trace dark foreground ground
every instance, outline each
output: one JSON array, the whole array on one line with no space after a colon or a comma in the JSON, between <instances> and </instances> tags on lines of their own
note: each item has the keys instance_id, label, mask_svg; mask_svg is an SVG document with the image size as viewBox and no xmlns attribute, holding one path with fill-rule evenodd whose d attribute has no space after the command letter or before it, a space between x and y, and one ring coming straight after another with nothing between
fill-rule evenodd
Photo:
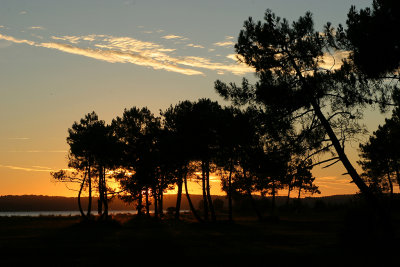
<instances>
[{"instance_id":1,"label":"dark foreground ground","mask_svg":"<svg viewBox=\"0 0 400 267\"><path fill-rule=\"evenodd\" d=\"M375 229L365 216L337 212L315 212L303 214L280 215L279 220L267 220L261 223L250 217L238 217L232 225L220 218L220 222L202 224L194 222L188 214L179 222L166 218L159 222L149 219L140 219L120 214L109 223L89 222L82 222L79 217L0 217L0 266L110 266L122 264L132 266L282 266L290 265L297 266L387 266L392 260L395 266L399 263L398 256L400 244L399 233L392 233L388 239L382 238L385 234ZM399 220L395 219L394 228L399 230Z\"/></svg>"}]
</instances>

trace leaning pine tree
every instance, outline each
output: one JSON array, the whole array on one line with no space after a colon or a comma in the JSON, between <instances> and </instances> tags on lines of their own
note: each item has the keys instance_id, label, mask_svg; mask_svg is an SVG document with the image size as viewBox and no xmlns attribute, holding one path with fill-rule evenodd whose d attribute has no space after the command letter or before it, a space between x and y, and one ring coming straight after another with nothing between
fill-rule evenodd
<instances>
[{"instance_id":1,"label":"leaning pine tree","mask_svg":"<svg viewBox=\"0 0 400 267\"><path fill-rule=\"evenodd\" d=\"M254 22L251 17L245 22L235 47L239 59L254 69L259 80L255 85L250 85L248 81L244 78L241 87L233 83L228 85L220 81L215 81L215 88L220 95L238 104L248 104L255 103L262 106L267 112L281 119L288 119L298 124L298 137L309 142L310 146L314 150L311 154L332 149L336 155L331 159L323 162L334 162L341 161L350 176L370 204L385 222L386 213L382 207L378 198L371 191L352 165L345 152L345 142L352 138L363 130L356 121L363 116L359 109L373 103L379 103L383 106L390 88L384 85L381 80L369 80L354 69L350 59L345 59L339 64L335 64L335 55L345 55L344 51L338 51L330 46L329 34L315 31L311 13L307 13L290 25L288 21L277 16L268 9L264 16L265 22Z\"/></svg>"}]
</instances>

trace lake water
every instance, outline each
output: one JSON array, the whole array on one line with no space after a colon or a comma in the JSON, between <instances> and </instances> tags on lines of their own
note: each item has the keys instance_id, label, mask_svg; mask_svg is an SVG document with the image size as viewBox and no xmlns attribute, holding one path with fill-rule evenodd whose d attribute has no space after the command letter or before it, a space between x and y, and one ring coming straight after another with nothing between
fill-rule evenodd
<instances>
[{"instance_id":1,"label":"lake water","mask_svg":"<svg viewBox=\"0 0 400 267\"><path fill-rule=\"evenodd\" d=\"M24 216L34 217L45 216L80 216L80 212L78 211L8 211L6 212L0 212L0 217ZM109 211L109 214L131 214L129 215L137 214L137 210L115 210L113 211ZM97 215L97 211L96 213L92 213L93 215Z\"/></svg>"},{"instance_id":2,"label":"lake water","mask_svg":"<svg viewBox=\"0 0 400 267\"><path fill-rule=\"evenodd\" d=\"M7 217L18 216L23 217L27 216L29 217L50 216L80 216L80 212L78 211L8 211L4 212L0 212L0 217ZM108 213L112 215L119 214L127 214L132 215L137 214L137 210L112 210ZM189 212L189 210L181 210L181 213ZM92 215L97 215L97 212L93 212ZM150 211L151 214L155 211Z\"/></svg>"}]
</instances>

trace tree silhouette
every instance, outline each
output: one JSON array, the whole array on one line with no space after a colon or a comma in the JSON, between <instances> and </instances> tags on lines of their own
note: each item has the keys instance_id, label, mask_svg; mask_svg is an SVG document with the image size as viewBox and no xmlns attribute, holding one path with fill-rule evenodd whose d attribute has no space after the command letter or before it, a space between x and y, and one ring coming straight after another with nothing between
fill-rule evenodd
<instances>
[{"instance_id":1,"label":"tree silhouette","mask_svg":"<svg viewBox=\"0 0 400 267\"><path fill-rule=\"evenodd\" d=\"M143 205L143 193L145 198L145 202L146 214L149 215L150 200L149 197L151 192L156 200L157 198L157 193L155 189L158 185L160 172L158 164L158 154L157 145L160 128L160 119L155 117L147 108L139 109L135 107L124 111L122 118L118 117L112 121L112 126L114 134L122 145L123 149L123 155L119 167L123 169L116 175L125 194L121 197L127 201L138 201L137 207L138 213L141 216Z\"/></svg>"},{"instance_id":2,"label":"tree silhouette","mask_svg":"<svg viewBox=\"0 0 400 267\"><path fill-rule=\"evenodd\" d=\"M193 138L194 159L200 161L201 165L201 175L203 192L204 210L205 220L208 220L208 211L210 211L212 221L216 221L216 217L211 197L210 188L210 181L211 163L215 160L215 156L218 150L220 139L220 124L222 117L222 109L219 104L208 99L200 99L199 101L193 104L191 115L192 121L191 130L191 134Z\"/></svg>"},{"instance_id":3,"label":"tree silhouette","mask_svg":"<svg viewBox=\"0 0 400 267\"><path fill-rule=\"evenodd\" d=\"M363 177L365 178L370 187L379 192L386 192L389 190L391 198L393 198L393 187L394 187L392 178L395 177L398 184L400 187L400 108L398 107L393 110L392 117L385 120L385 124L379 127L373 134L365 144L360 144L360 157L363 159L359 162L365 172Z\"/></svg>"},{"instance_id":4,"label":"tree silhouette","mask_svg":"<svg viewBox=\"0 0 400 267\"><path fill-rule=\"evenodd\" d=\"M175 170L176 182L178 188L177 195L177 200L175 210L175 218L179 220L180 212L181 200L183 185L185 185L186 196L192 212L198 221L202 221L195 209L192 203L187 187L187 179L191 172L190 163L193 157L193 147L192 124L195 123L191 116L193 105L193 103L189 101L183 101L174 106L171 105L166 111L162 112L164 129L165 129L166 139L166 147L165 151L169 151L167 155L171 162L171 164Z\"/></svg>"},{"instance_id":5,"label":"tree silhouette","mask_svg":"<svg viewBox=\"0 0 400 267\"><path fill-rule=\"evenodd\" d=\"M77 171L72 173L62 170L51 174L57 181L70 182L80 182L80 187L78 193L78 205L81 215L85 218L91 218L92 202L92 195L94 186L96 183L99 195L98 208L99 214L106 219L108 216L108 204L106 176L106 168L112 169L114 165L113 160L116 156L117 150L117 146L113 138L110 133L110 128L105 125L104 121L98 119L98 115L94 112L86 114L79 122L74 122L72 126L68 131L67 143L70 145L68 166ZM89 195L88 209L86 215L84 214L80 200L82 192L86 187Z\"/></svg>"},{"instance_id":6,"label":"tree silhouette","mask_svg":"<svg viewBox=\"0 0 400 267\"><path fill-rule=\"evenodd\" d=\"M367 7L358 11L355 6L352 6L347 16L348 18L346 22L347 28L345 29L340 24L335 35L345 49L352 51L351 57L358 68L369 76L376 78L391 77L389 78L400 79L396 74L396 70L400 67L400 37L398 33L398 25L400 25L400 2L391 0L374 0L371 8Z\"/></svg>"},{"instance_id":7,"label":"tree silhouette","mask_svg":"<svg viewBox=\"0 0 400 267\"><path fill-rule=\"evenodd\" d=\"M290 25L288 21L277 16L268 9L264 16L265 22L254 22L251 17L244 24L244 30L241 31L235 48L244 63L254 68L259 81L252 87L245 78L240 88L234 84L227 85L219 81L215 81L215 88L220 95L237 103L242 104L255 102L264 106L267 112L281 118L285 118L304 126L299 136L307 132L307 136L313 136L314 148L320 147L321 152L332 147L337 155L332 160L340 159L351 178L372 206L384 217L386 216L376 197L362 179L349 160L344 149L344 143L362 131L356 120L362 117L359 109L367 104L372 97L380 97L378 102L385 103L385 90L390 88L382 85L381 81L372 81L359 76L354 72L350 61L343 61L340 69L326 69L323 65L326 52L332 50L329 35L314 31L312 14L308 12Z\"/></svg>"},{"instance_id":8,"label":"tree silhouette","mask_svg":"<svg viewBox=\"0 0 400 267\"><path fill-rule=\"evenodd\" d=\"M70 129L68 129L69 136L67 138L67 142L70 147L70 159L69 166L78 169L83 167L87 177L89 200L88 205L87 216L91 217L92 201L92 177L95 171L96 164L95 159L97 153L99 152L100 146L98 139L105 133L101 131L104 127L104 121L99 120L96 113L93 112L86 115L79 123L75 121Z\"/></svg>"},{"instance_id":9,"label":"tree silhouette","mask_svg":"<svg viewBox=\"0 0 400 267\"><path fill-rule=\"evenodd\" d=\"M198 162L199 170L201 174L203 197L203 208L205 220L208 220L210 210L212 220L215 221L216 217L211 198L210 187L210 179L211 165L215 159L216 152L218 151L220 131L220 125L222 113L222 109L219 104L208 99L201 99L196 102L185 101L180 103L174 107L171 107L163 113L165 121L165 127L176 137L176 159L178 163L178 177L177 181L178 189L177 209L180 205L180 197L182 190L182 183L185 182L185 188L187 181L183 179L188 176L189 165L196 166L193 162ZM193 207L192 211L195 212Z\"/></svg>"}]
</instances>

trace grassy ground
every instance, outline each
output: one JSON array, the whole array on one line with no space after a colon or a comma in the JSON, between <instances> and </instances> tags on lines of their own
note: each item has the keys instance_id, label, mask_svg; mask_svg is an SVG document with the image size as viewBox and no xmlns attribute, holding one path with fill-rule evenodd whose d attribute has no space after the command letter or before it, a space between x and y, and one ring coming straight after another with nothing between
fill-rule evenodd
<instances>
[{"instance_id":1,"label":"grassy ground","mask_svg":"<svg viewBox=\"0 0 400 267\"><path fill-rule=\"evenodd\" d=\"M223 220L213 224L209 223L201 224L194 222L190 215L185 215L180 222L167 218L157 222L151 219L142 219L121 215L114 217L111 222L82 222L79 217L20 217L0 218L0 266L13 266L27 264L59 266L83 266L94 265L101 266L121 264L128 264L132 266L153 266L157 265L194 266L284 266L288 265L311 266L381 265L397 255L400 240L396 234L391 234L391 239L387 240L373 234L365 234L374 232L373 227L361 216L349 216L341 212L311 212L304 214L280 214L279 220L256 221L253 217L238 217L233 224ZM398 220L395 220L395 228L399 226Z\"/></svg>"}]
</instances>

